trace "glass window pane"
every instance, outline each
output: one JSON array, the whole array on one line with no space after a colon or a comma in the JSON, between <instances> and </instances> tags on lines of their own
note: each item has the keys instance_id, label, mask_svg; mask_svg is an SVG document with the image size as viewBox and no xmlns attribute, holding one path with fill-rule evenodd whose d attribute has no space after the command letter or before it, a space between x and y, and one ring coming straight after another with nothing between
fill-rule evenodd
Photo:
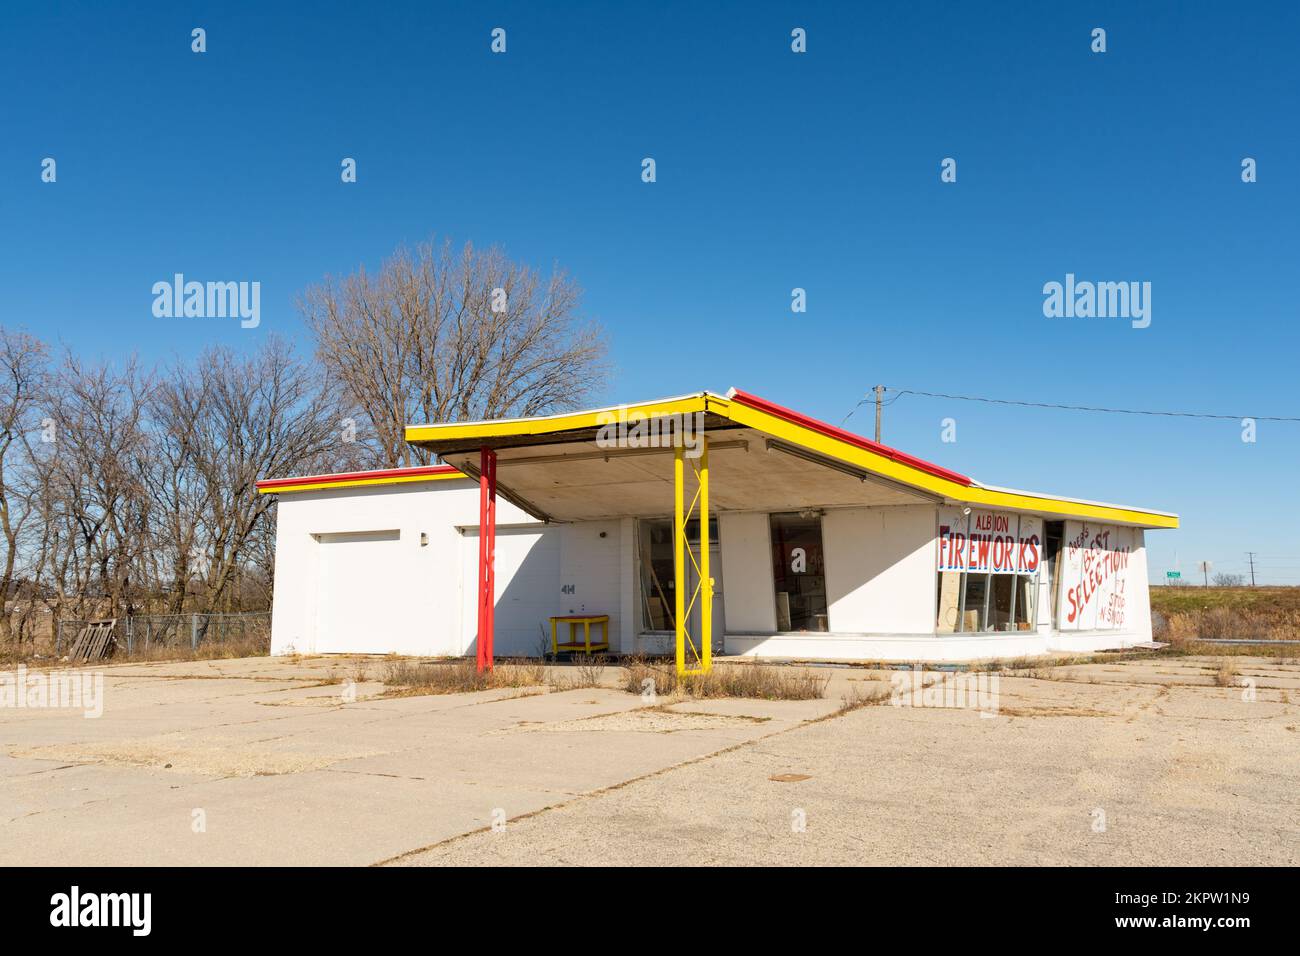
<instances>
[{"instance_id":1,"label":"glass window pane","mask_svg":"<svg viewBox=\"0 0 1300 956\"><path fill-rule=\"evenodd\" d=\"M961 572L945 571L938 574L938 615L936 629L938 633L948 634L959 630Z\"/></svg>"},{"instance_id":2,"label":"glass window pane","mask_svg":"<svg viewBox=\"0 0 1300 956\"><path fill-rule=\"evenodd\" d=\"M965 574L964 602L961 620L961 632L975 632L987 630L987 607L989 574Z\"/></svg>"},{"instance_id":3,"label":"glass window pane","mask_svg":"<svg viewBox=\"0 0 1300 956\"><path fill-rule=\"evenodd\" d=\"M1060 560L1064 530L1064 522L1047 522L1045 526L1045 559L1043 563L1047 568L1049 588L1049 605L1053 630L1057 628L1059 623L1058 612L1058 603Z\"/></svg>"},{"instance_id":4,"label":"glass window pane","mask_svg":"<svg viewBox=\"0 0 1300 956\"><path fill-rule=\"evenodd\" d=\"M1006 631L1012 629L1012 603L1014 591L1014 576L1003 574L992 575L991 589L989 629L996 631Z\"/></svg>"},{"instance_id":5,"label":"glass window pane","mask_svg":"<svg viewBox=\"0 0 1300 956\"><path fill-rule=\"evenodd\" d=\"M674 630L675 580L672 519L645 519L639 523L639 553L642 625L645 630Z\"/></svg>"},{"instance_id":6,"label":"glass window pane","mask_svg":"<svg viewBox=\"0 0 1300 956\"><path fill-rule=\"evenodd\" d=\"M1036 603L1038 588L1036 575L1016 575L1017 589L1015 601L1015 622L1017 630L1034 630L1036 626Z\"/></svg>"},{"instance_id":7,"label":"glass window pane","mask_svg":"<svg viewBox=\"0 0 1300 956\"><path fill-rule=\"evenodd\" d=\"M686 524L686 541L692 545L698 545L700 541L700 523L698 518L690 518ZM711 542L715 544L719 541L717 519L715 516L709 520L709 533ZM668 522L670 537L671 535L671 522Z\"/></svg>"},{"instance_id":8,"label":"glass window pane","mask_svg":"<svg viewBox=\"0 0 1300 956\"><path fill-rule=\"evenodd\" d=\"M770 515L777 625L778 631L828 631L828 622L820 515L804 517L796 513Z\"/></svg>"}]
</instances>

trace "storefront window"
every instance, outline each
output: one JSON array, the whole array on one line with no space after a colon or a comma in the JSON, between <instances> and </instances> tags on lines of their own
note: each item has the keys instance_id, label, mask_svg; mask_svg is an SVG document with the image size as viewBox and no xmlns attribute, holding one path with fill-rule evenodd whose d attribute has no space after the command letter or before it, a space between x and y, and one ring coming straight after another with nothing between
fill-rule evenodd
<instances>
[{"instance_id":1,"label":"storefront window","mask_svg":"<svg viewBox=\"0 0 1300 956\"><path fill-rule=\"evenodd\" d=\"M938 614L936 629L939 634L1033 630L1036 619L1037 575L1012 575L958 572L941 572L938 576Z\"/></svg>"},{"instance_id":2,"label":"storefront window","mask_svg":"<svg viewBox=\"0 0 1300 956\"><path fill-rule=\"evenodd\" d=\"M655 631L675 631L675 580L673 519L641 519L638 529L638 548L639 580L643 629ZM686 523L686 541L698 558L700 539L700 524L696 517ZM687 602L699 581L688 556L687 560ZM716 557L719 542L717 519L711 518L709 524L711 546Z\"/></svg>"},{"instance_id":3,"label":"storefront window","mask_svg":"<svg viewBox=\"0 0 1300 956\"><path fill-rule=\"evenodd\" d=\"M995 512L941 512L938 541L937 608L936 632L940 634L1033 630L1036 625L1038 580L1043 544L1043 521L1037 517Z\"/></svg>"},{"instance_id":4,"label":"storefront window","mask_svg":"<svg viewBox=\"0 0 1300 956\"><path fill-rule=\"evenodd\" d=\"M828 631L828 622L821 524L821 516L817 514L784 513L770 515L777 631Z\"/></svg>"}]
</instances>

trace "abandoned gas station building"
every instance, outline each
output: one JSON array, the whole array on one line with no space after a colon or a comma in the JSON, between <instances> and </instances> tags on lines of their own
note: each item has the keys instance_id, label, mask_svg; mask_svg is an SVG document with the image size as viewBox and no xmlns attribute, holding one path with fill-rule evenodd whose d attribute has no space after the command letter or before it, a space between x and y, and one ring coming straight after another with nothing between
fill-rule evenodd
<instances>
[{"instance_id":1,"label":"abandoned gas station building","mask_svg":"<svg viewBox=\"0 0 1300 956\"><path fill-rule=\"evenodd\" d=\"M553 617L607 618L609 653L676 654L681 669L706 669L717 654L808 660L963 660L1121 647L1151 640L1144 531L1179 526L1173 514L993 487L734 389L584 412L485 422L407 426L406 440L439 456L441 466L264 480L258 492L279 494L272 653L392 653L429 656L530 656L551 651Z\"/></svg>"}]
</instances>

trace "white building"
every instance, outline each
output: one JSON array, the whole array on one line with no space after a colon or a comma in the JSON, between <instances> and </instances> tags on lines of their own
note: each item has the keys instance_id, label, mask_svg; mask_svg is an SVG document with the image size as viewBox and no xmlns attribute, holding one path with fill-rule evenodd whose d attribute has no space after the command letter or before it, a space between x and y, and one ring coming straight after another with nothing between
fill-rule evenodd
<instances>
[{"instance_id":1,"label":"white building","mask_svg":"<svg viewBox=\"0 0 1300 956\"><path fill-rule=\"evenodd\" d=\"M433 656L475 654L480 623L480 575L488 565L496 571L490 620L483 626L496 656L535 655L549 649L551 616L608 614L611 653L670 653L680 641L686 668L706 666L714 654L829 660L959 660L1121 647L1151 640L1144 531L1179 525L1168 513L995 488L735 390L570 414L489 422L407 427L407 440L438 453L442 466L263 481L258 491L279 494L272 653L390 653ZM495 529L495 554L482 554L479 525ZM499 508L484 520L494 469Z\"/></svg>"}]
</instances>

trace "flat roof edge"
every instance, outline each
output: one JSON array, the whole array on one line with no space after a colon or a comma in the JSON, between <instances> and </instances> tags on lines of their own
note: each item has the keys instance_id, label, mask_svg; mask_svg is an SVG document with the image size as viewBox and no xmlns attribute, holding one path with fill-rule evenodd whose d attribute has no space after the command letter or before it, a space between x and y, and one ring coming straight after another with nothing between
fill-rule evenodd
<instances>
[{"instance_id":1,"label":"flat roof edge","mask_svg":"<svg viewBox=\"0 0 1300 956\"><path fill-rule=\"evenodd\" d=\"M1041 493L986 484L976 481L976 486L990 491L1033 498L1141 513L1159 517L1177 519L1181 516L1176 513L1163 511L1155 509L1079 498Z\"/></svg>"},{"instance_id":2,"label":"flat roof edge","mask_svg":"<svg viewBox=\"0 0 1300 956\"><path fill-rule=\"evenodd\" d=\"M544 415L435 423L411 423L404 426L405 432L428 430L446 430L492 426L505 426L524 423L544 423L548 421L559 421L577 416L589 416L648 406L654 406L687 401L694 399L727 398L721 395L707 390L631 403L624 403L594 408L573 409Z\"/></svg>"},{"instance_id":3,"label":"flat roof edge","mask_svg":"<svg viewBox=\"0 0 1300 956\"><path fill-rule=\"evenodd\" d=\"M468 477L452 466L438 465L391 469L381 469L261 480L256 483L258 494L274 494L321 489L434 481Z\"/></svg>"}]
</instances>

